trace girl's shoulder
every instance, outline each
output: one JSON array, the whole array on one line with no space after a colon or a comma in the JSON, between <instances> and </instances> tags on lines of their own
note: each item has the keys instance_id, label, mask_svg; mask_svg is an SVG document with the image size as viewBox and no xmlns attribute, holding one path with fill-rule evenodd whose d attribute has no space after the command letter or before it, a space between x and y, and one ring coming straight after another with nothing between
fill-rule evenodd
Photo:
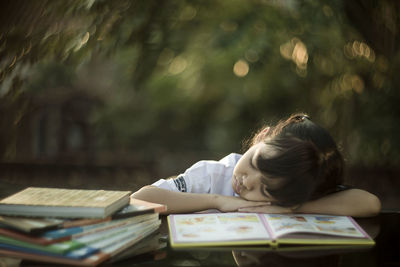
<instances>
[{"instance_id":1,"label":"girl's shoulder","mask_svg":"<svg viewBox=\"0 0 400 267\"><path fill-rule=\"evenodd\" d=\"M221 163L227 166L235 166L236 164L242 156L241 154L233 153L232 153L219 160L219 163Z\"/></svg>"},{"instance_id":2,"label":"girl's shoulder","mask_svg":"<svg viewBox=\"0 0 400 267\"><path fill-rule=\"evenodd\" d=\"M232 153L228 155L217 161L218 160L201 160L197 162L187 169L188 170L195 170L204 168L208 169L217 168L227 168L234 167L237 163L241 157L242 155L236 153Z\"/></svg>"},{"instance_id":3,"label":"girl's shoulder","mask_svg":"<svg viewBox=\"0 0 400 267\"><path fill-rule=\"evenodd\" d=\"M197 162L184 171L183 175L186 177L194 177L198 179L206 177L212 179L212 177L218 177L226 175L232 175L230 174L233 170L241 156L240 154L232 153L217 161L215 160L202 160Z\"/></svg>"}]
</instances>

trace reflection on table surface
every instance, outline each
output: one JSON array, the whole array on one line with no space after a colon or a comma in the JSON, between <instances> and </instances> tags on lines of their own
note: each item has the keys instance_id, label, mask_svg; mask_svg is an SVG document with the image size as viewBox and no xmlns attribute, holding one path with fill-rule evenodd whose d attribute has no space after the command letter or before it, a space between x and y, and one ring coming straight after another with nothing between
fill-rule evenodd
<instances>
[{"instance_id":1,"label":"reflection on table surface","mask_svg":"<svg viewBox=\"0 0 400 267\"><path fill-rule=\"evenodd\" d=\"M168 228L166 217L162 217L163 222L159 233L149 237L146 243L142 243L138 248L126 252L117 259L100 266L297 266L322 266L326 267L333 266L400 266L400 247L399 243L400 237L400 213L382 213L378 216L373 218L357 219L357 221L376 242L375 246L370 247L360 246L288 246L275 249L257 246L253 247L231 248L227 247L219 248L209 248L173 249L168 246ZM53 265L18 260L7 258L0 258L0 266L51 266ZM143 254L139 252L152 250Z\"/></svg>"}]
</instances>

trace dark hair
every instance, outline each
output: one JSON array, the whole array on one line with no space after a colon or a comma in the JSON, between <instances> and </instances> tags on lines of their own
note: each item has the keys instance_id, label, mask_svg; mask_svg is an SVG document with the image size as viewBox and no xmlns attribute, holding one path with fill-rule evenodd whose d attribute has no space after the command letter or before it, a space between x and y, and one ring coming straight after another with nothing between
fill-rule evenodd
<instances>
[{"instance_id":1,"label":"dark hair","mask_svg":"<svg viewBox=\"0 0 400 267\"><path fill-rule=\"evenodd\" d=\"M278 122L276 126L272 127L266 132L265 127L255 135L250 143L253 145L261 141L273 147L278 153L272 157L264 158L261 155L257 160L257 166L268 178L281 179L277 188L269 187L268 191L277 201L279 205L288 206L299 204L311 199L315 199L334 191L337 185L343 183L343 168L344 162L335 142L329 133L323 128L316 124L305 114L296 114L291 116L286 120ZM268 186L269 182L267 178L263 182Z\"/></svg>"}]
</instances>

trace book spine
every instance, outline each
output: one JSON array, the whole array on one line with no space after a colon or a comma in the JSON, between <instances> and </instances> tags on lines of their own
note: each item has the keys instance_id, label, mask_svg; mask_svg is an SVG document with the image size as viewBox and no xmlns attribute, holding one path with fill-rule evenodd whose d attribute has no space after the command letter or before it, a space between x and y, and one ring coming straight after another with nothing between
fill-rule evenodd
<instances>
[{"instance_id":1,"label":"book spine","mask_svg":"<svg viewBox=\"0 0 400 267\"><path fill-rule=\"evenodd\" d=\"M151 217L158 217L158 214L153 214L151 215L145 215L124 219L113 220L97 224L85 226L68 228L64 229L60 229L46 232L41 236L46 238L55 239L66 237L70 237L70 239L78 238L84 235L90 234L122 226L128 224L136 222L137 223L146 220Z\"/></svg>"},{"instance_id":2,"label":"book spine","mask_svg":"<svg viewBox=\"0 0 400 267\"><path fill-rule=\"evenodd\" d=\"M159 219L153 220L145 221L140 223L136 223L122 227L121 227L103 232L85 236L80 238L76 239L75 240L81 243L97 247L102 247L106 246L103 244L111 244L109 243L114 241L112 240L116 240L120 239L119 235L120 236L127 233L130 234L133 232L138 232L142 230L140 229L146 228L147 225L152 224L158 220Z\"/></svg>"},{"instance_id":3,"label":"book spine","mask_svg":"<svg viewBox=\"0 0 400 267\"><path fill-rule=\"evenodd\" d=\"M135 224L152 219L158 218L158 214L153 214L150 216L145 215L132 218L125 219L121 219L114 221L107 222L103 227L95 228L91 229L88 231L84 231L75 235L72 236L71 239L75 239L83 236L100 232L108 230L116 229L120 227L127 226ZM115 222L115 224L112 223Z\"/></svg>"},{"instance_id":4,"label":"book spine","mask_svg":"<svg viewBox=\"0 0 400 267\"><path fill-rule=\"evenodd\" d=\"M265 227L273 242L276 242L277 237L276 236L270 225L268 220L266 216L267 215L262 214L258 214L259 217Z\"/></svg>"},{"instance_id":5,"label":"book spine","mask_svg":"<svg viewBox=\"0 0 400 267\"><path fill-rule=\"evenodd\" d=\"M17 246L17 247L35 250L38 251L48 252L53 253L62 254L68 251L78 248L82 246L83 245L77 242L70 241L48 245L40 245L27 242L25 242L11 238L6 237L4 236L0 236L0 242L1 244Z\"/></svg>"}]
</instances>

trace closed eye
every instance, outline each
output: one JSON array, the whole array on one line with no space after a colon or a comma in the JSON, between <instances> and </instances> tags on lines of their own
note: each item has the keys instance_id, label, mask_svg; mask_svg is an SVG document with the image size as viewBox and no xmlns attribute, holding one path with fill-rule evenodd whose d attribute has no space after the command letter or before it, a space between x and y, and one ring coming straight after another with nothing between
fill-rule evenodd
<instances>
[{"instance_id":1,"label":"closed eye","mask_svg":"<svg viewBox=\"0 0 400 267\"><path fill-rule=\"evenodd\" d=\"M253 161L253 157L251 157L249 163L251 168L256 169L258 169L254 163Z\"/></svg>"},{"instance_id":2,"label":"closed eye","mask_svg":"<svg viewBox=\"0 0 400 267\"><path fill-rule=\"evenodd\" d=\"M260 192L261 190L261 194L265 197L268 197L267 193L266 186L261 186L260 190L261 188Z\"/></svg>"},{"instance_id":3,"label":"closed eye","mask_svg":"<svg viewBox=\"0 0 400 267\"><path fill-rule=\"evenodd\" d=\"M273 199L269 192L268 191L267 187L268 186L265 185L261 186L260 190L262 195L268 199L268 200L272 200Z\"/></svg>"}]
</instances>

